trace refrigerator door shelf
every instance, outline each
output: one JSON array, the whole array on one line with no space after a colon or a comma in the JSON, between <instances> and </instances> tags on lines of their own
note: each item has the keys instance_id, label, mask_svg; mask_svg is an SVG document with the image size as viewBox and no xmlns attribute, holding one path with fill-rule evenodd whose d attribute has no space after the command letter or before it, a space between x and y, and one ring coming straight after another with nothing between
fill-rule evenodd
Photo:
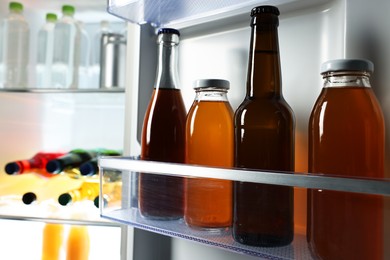
<instances>
[{"instance_id":1,"label":"refrigerator door shelf","mask_svg":"<svg viewBox=\"0 0 390 260\"><path fill-rule=\"evenodd\" d=\"M274 185L292 186L296 190L312 189L322 193L333 191L341 191L350 192L362 197L369 196L375 194L387 199L390 197L390 179L369 179L347 178L336 176L331 177L299 173L274 172L258 171L246 169L229 169L147 161L145 161L125 157L107 158L102 157L99 161L101 181L101 197L114 198L109 181L114 171L119 177L114 180L122 180L125 185L121 186L122 196L118 196L109 203L105 203L105 207L100 207L101 217L117 222L172 237L182 238L203 244L234 252L258 257L266 259L313 259L306 240L305 231L295 226L294 240L290 245L278 247L258 247L243 245L233 240L231 228L217 229L201 229L189 227L183 219L175 220L164 220L146 219L140 215L138 207L138 172L189 178L209 178ZM155 189L148 192L157 193Z\"/></svg>"},{"instance_id":2,"label":"refrigerator door shelf","mask_svg":"<svg viewBox=\"0 0 390 260\"><path fill-rule=\"evenodd\" d=\"M251 9L256 6L269 4L269 1L263 0L216 0L212 1L204 0L195 1L187 0L161 0L157 1L151 0L108 0L108 12L114 15L133 23L140 24L148 23L155 27L172 26L180 28L202 23L223 18L225 19L234 16L246 14L246 18ZM272 5L278 6L281 10L294 10L300 8L308 7L330 1L328 0L311 1L305 0L277 0L272 2Z\"/></svg>"}]
</instances>

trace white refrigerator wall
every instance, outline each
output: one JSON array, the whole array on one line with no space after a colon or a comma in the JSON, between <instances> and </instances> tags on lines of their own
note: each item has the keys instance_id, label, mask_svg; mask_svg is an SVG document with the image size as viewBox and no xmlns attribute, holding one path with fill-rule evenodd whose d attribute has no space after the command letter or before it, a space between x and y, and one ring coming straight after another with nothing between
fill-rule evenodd
<instances>
[{"instance_id":1,"label":"white refrigerator wall","mask_svg":"<svg viewBox=\"0 0 390 260\"><path fill-rule=\"evenodd\" d=\"M124 110L125 98L123 92L110 93L96 92L86 92L82 93L74 92L12 92L0 91L0 174L4 174L4 165L11 161L31 158L34 154L40 151L66 151L77 148L89 149L98 148L122 149L124 136ZM74 1L20 0L24 5L24 13L30 27L30 50L29 87L35 88L35 77L34 72L37 47L36 43L38 31L43 24L46 12L54 12L61 18L61 5L66 3L76 5L76 19L82 20L91 38L99 28L99 22L104 19L112 22L114 30L123 32L125 22L107 13L105 1L88 0ZM44 221L20 221L0 219L0 227L2 231L0 235L0 259L31 259L36 260L41 259ZM89 226L89 231L91 242L90 259L120 259L120 252L121 232L119 227ZM0 20L8 14L8 5L10 1L0 0ZM24 217L38 213L26 208L26 212L22 212ZM95 215L95 219L99 219L99 210L86 213ZM61 254L61 259L66 259L64 247ZM65 225L67 233L69 225Z\"/></svg>"},{"instance_id":2,"label":"white refrigerator wall","mask_svg":"<svg viewBox=\"0 0 390 260\"><path fill-rule=\"evenodd\" d=\"M296 119L296 158L295 169L299 172L307 172L308 142L308 122L311 110L322 88L322 79L320 75L320 66L322 62L332 59L343 58L367 58L375 63L375 71L370 81L382 107L388 127L390 120L390 76L388 72L390 65L390 34L388 29L390 2L385 0L366 1L362 0L330 0L313 2L305 1L279 6L280 10L279 40L282 71L283 95L294 111ZM249 45L250 41L250 9L246 15L196 25L177 27L181 32L179 70L182 91L187 109L191 106L195 94L192 88L193 81L200 78L220 78L229 80L231 84L228 96L234 109L241 103L245 94ZM140 133L144 113L152 90L155 73L155 63L149 59L149 79L145 81L145 76L140 71L145 63L145 55L155 51L156 44L143 34L150 35L148 27L129 25L128 41L134 44L128 51L132 58L139 57L139 61L133 61L136 69L130 69L130 74L140 78L130 80L128 86L127 107L128 115L139 114L137 119L133 117L127 120L127 136L135 136L134 132ZM218 249L211 248L191 242L175 238L171 239L166 237L136 230L134 237L135 243L130 243L129 250L133 250L133 259L170 259L174 260L187 259L254 259L249 256L243 256ZM296 232L305 232L306 216L306 193L302 190L295 190L295 224ZM386 149L386 174L390 178L390 138L387 138ZM135 155L139 150L139 146L134 147L134 139L125 142L125 149L133 150ZM149 248L156 248L157 254L151 254ZM390 137L390 128L387 127L386 136ZM386 218L390 218L390 213L386 211ZM390 240L387 234L385 244ZM385 227L388 235L390 227ZM264 4L272 4L271 0ZM165 243L164 250L160 249ZM140 40L142 48L138 45ZM390 252L385 252L388 257Z\"/></svg>"}]
</instances>

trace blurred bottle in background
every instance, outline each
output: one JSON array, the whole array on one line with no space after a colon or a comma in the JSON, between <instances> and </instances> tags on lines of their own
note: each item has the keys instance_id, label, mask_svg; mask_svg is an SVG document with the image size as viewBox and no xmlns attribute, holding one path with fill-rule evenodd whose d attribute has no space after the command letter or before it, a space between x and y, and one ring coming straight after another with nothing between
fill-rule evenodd
<instances>
[{"instance_id":1,"label":"blurred bottle in background","mask_svg":"<svg viewBox=\"0 0 390 260\"><path fill-rule=\"evenodd\" d=\"M78 82L78 71L80 60L81 31L77 22L74 18L75 8L70 5L64 5L62 8L62 18L56 23L54 33L53 76L52 74L53 86L56 88L77 88Z\"/></svg>"},{"instance_id":2,"label":"blurred bottle in background","mask_svg":"<svg viewBox=\"0 0 390 260\"><path fill-rule=\"evenodd\" d=\"M91 46L91 43L90 38L85 28L85 26L83 22L78 20L78 24L80 29L80 61L78 71L79 75L78 84L78 88L91 88L93 87L90 81L91 76L90 69Z\"/></svg>"},{"instance_id":3,"label":"blurred bottle in background","mask_svg":"<svg viewBox=\"0 0 390 260\"><path fill-rule=\"evenodd\" d=\"M58 152L39 152L29 159L19 160L7 163L5 166L5 172L10 175L14 175L27 173L32 171L47 176L54 176L46 171L46 165L49 161L57 158L64 155L64 153Z\"/></svg>"},{"instance_id":4,"label":"blurred bottle in background","mask_svg":"<svg viewBox=\"0 0 390 260\"><path fill-rule=\"evenodd\" d=\"M46 22L38 32L37 45L37 53L36 76L36 88L53 88L52 77L53 52L54 44L54 32L55 24L57 20L57 15L52 13L46 13Z\"/></svg>"},{"instance_id":5,"label":"blurred bottle in background","mask_svg":"<svg viewBox=\"0 0 390 260\"><path fill-rule=\"evenodd\" d=\"M100 23L100 27L93 37L93 40L91 48L91 79L90 83L91 87L95 88L99 88L100 68L101 44L102 35L108 33L112 32L110 28L110 24L107 20L102 20Z\"/></svg>"},{"instance_id":6,"label":"blurred bottle in background","mask_svg":"<svg viewBox=\"0 0 390 260\"><path fill-rule=\"evenodd\" d=\"M7 17L2 20L0 28L1 31L0 36L1 45L0 56L0 87L7 88L27 88L29 55L29 26L23 14L23 5L18 2L11 2L9 5L9 13Z\"/></svg>"}]
</instances>

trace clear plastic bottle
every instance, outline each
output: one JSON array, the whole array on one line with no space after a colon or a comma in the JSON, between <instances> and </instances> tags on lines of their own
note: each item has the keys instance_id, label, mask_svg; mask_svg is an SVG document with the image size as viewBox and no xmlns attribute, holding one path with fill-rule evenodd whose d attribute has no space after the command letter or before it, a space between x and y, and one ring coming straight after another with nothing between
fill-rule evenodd
<instances>
[{"instance_id":1,"label":"clear plastic bottle","mask_svg":"<svg viewBox=\"0 0 390 260\"><path fill-rule=\"evenodd\" d=\"M76 20L74 18L75 8L70 5L64 5L62 8L63 17L56 23L54 31L53 77L52 78L54 88L77 88L78 82L78 71L80 56L79 51L80 53L81 32Z\"/></svg>"},{"instance_id":2,"label":"clear plastic bottle","mask_svg":"<svg viewBox=\"0 0 390 260\"><path fill-rule=\"evenodd\" d=\"M91 46L90 48L91 43L90 38L86 30L85 29L84 23L82 21L78 21L78 23L80 30L80 54L79 71L78 88L90 88L94 87L90 85L90 58Z\"/></svg>"},{"instance_id":3,"label":"clear plastic bottle","mask_svg":"<svg viewBox=\"0 0 390 260\"><path fill-rule=\"evenodd\" d=\"M9 5L9 15L1 22L1 37L2 41L1 56L1 81L0 86L6 88L27 88L29 55L29 26L23 14L23 5L18 2L11 2Z\"/></svg>"},{"instance_id":4,"label":"clear plastic bottle","mask_svg":"<svg viewBox=\"0 0 390 260\"><path fill-rule=\"evenodd\" d=\"M91 87L96 88L94 87L99 88L100 69L100 65L101 45L102 35L111 32L109 22L103 19L100 23L100 28L95 34L93 37L93 42L91 48L92 48L91 55L91 79L90 81Z\"/></svg>"},{"instance_id":5,"label":"clear plastic bottle","mask_svg":"<svg viewBox=\"0 0 390 260\"><path fill-rule=\"evenodd\" d=\"M54 37L54 32L55 24L57 20L57 15L52 13L46 13L46 22L38 32L37 47L37 54L36 77L36 81L37 79L36 86L38 88L53 88L52 79L52 67L53 59Z\"/></svg>"}]
</instances>

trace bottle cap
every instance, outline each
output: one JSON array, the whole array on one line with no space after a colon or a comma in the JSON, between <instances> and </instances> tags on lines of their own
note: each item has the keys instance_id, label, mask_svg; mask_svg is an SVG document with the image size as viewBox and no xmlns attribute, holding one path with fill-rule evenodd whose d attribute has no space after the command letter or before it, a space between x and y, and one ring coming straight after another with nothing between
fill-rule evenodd
<instances>
[{"instance_id":1,"label":"bottle cap","mask_svg":"<svg viewBox=\"0 0 390 260\"><path fill-rule=\"evenodd\" d=\"M28 205L35 201L37 198L36 194L32 192L28 192L24 194L22 198L23 203Z\"/></svg>"},{"instance_id":2,"label":"bottle cap","mask_svg":"<svg viewBox=\"0 0 390 260\"><path fill-rule=\"evenodd\" d=\"M374 65L371 61L363 59L338 59L334 60L330 60L325 62L321 65L321 74L327 73L327 72L348 71L360 71L373 72L374 70Z\"/></svg>"},{"instance_id":3,"label":"bottle cap","mask_svg":"<svg viewBox=\"0 0 390 260\"><path fill-rule=\"evenodd\" d=\"M50 173L56 174L61 172L63 169L63 165L61 161L59 160L50 160L46 165L46 171Z\"/></svg>"},{"instance_id":4,"label":"bottle cap","mask_svg":"<svg viewBox=\"0 0 390 260\"><path fill-rule=\"evenodd\" d=\"M223 89L227 90L230 88L230 84L229 81L221 79L199 79L195 81L193 87L195 90L203 88L212 88Z\"/></svg>"},{"instance_id":5,"label":"bottle cap","mask_svg":"<svg viewBox=\"0 0 390 260\"><path fill-rule=\"evenodd\" d=\"M80 165L79 170L80 170L80 174L84 176L89 176L97 174L99 169L98 168L96 163L92 162L87 162Z\"/></svg>"},{"instance_id":6,"label":"bottle cap","mask_svg":"<svg viewBox=\"0 0 390 260\"><path fill-rule=\"evenodd\" d=\"M75 8L71 5L63 5L62 8L62 13L65 14L70 15L74 15L75 11Z\"/></svg>"},{"instance_id":7,"label":"bottle cap","mask_svg":"<svg viewBox=\"0 0 390 260\"><path fill-rule=\"evenodd\" d=\"M57 21L57 15L53 13L47 13L46 16L46 21L50 21L53 22Z\"/></svg>"},{"instance_id":8,"label":"bottle cap","mask_svg":"<svg viewBox=\"0 0 390 260\"><path fill-rule=\"evenodd\" d=\"M58 199L59 204L63 206L65 206L71 203L72 202L72 198L70 194L68 193L63 193L65 194L61 194Z\"/></svg>"},{"instance_id":9,"label":"bottle cap","mask_svg":"<svg viewBox=\"0 0 390 260\"><path fill-rule=\"evenodd\" d=\"M273 14L279 16L280 14L279 10L278 8L274 6L264 5L265 6L260 6L254 7L251 11L251 17L252 17L258 14L268 14L266 13Z\"/></svg>"},{"instance_id":10,"label":"bottle cap","mask_svg":"<svg viewBox=\"0 0 390 260\"><path fill-rule=\"evenodd\" d=\"M160 28L158 31L157 35L158 33L158 35L163 34L175 34L179 36L180 36L180 32L178 30L171 28Z\"/></svg>"},{"instance_id":11,"label":"bottle cap","mask_svg":"<svg viewBox=\"0 0 390 260\"><path fill-rule=\"evenodd\" d=\"M20 172L20 168L18 164L14 162L13 162L6 164L5 168L5 172L10 175L13 175Z\"/></svg>"},{"instance_id":12,"label":"bottle cap","mask_svg":"<svg viewBox=\"0 0 390 260\"><path fill-rule=\"evenodd\" d=\"M100 196L96 196L98 197L95 197L94 202L95 207L99 208L100 202ZM106 198L103 198L103 205L106 206L108 202Z\"/></svg>"},{"instance_id":13,"label":"bottle cap","mask_svg":"<svg viewBox=\"0 0 390 260\"><path fill-rule=\"evenodd\" d=\"M23 11L23 4L22 4L18 2L10 2L9 5L9 10L21 12Z\"/></svg>"}]
</instances>

